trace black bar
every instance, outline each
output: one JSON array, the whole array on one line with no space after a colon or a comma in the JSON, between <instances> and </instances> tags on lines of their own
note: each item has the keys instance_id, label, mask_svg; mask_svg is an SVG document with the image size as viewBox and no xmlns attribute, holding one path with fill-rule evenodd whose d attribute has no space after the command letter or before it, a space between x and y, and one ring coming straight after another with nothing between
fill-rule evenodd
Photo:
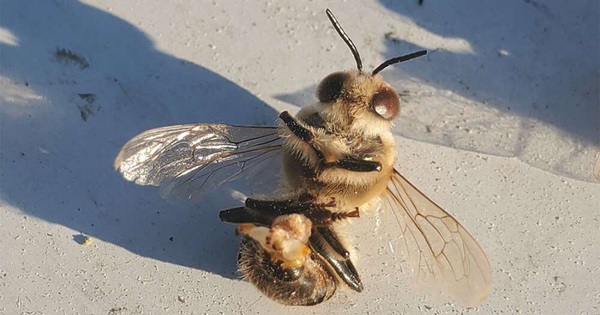
<instances>
[{"instance_id":1,"label":"black bar","mask_svg":"<svg viewBox=\"0 0 600 315\"><path fill-rule=\"evenodd\" d=\"M336 273L349 287L358 292L362 292L364 286L353 264L350 259L339 257L336 252L334 252L331 246L328 246L329 243L325 240L323 236L317 229L313 229L310 241L311 246L322 258L326 260Z\"/></svg>"},{"instance_id":2,"label":"black bar","mask_svg":"<svg viewBox=\"0 0 600 315\"><path fill-rule=\"evenodd\" d=\"M346 259L349 258L349 253L344 247L339 240L333 231L328 227L317 227L317 229L321 234L322 236L332 248L334 250L341 256Z\"/></svg>"},{"instance_id":3,"label":"black bar","mask_svg":"<svg viewBox=\"0 0 600 315\"><path fill-rule=\"evenodd\" d=\"M307 129L301 125L286 111L284 111L278 116L295 135L302 140L308 143L312 142L314 137L312 133Z\"/></svg>"},{"instance_id":4,"label":"black bar","mask_svg":"<svg viewBox=\"0 0 600 315\"><path fill-rule=\"evenodd\" d=\"M332 163L326 163L325 165L329 167L338 167L347 170L357 172L372 172L377 171L377 172L381 171L382 166L379 162L373 161L369 161L352 158L344 158Z\"/></svg>"}]
</instances>

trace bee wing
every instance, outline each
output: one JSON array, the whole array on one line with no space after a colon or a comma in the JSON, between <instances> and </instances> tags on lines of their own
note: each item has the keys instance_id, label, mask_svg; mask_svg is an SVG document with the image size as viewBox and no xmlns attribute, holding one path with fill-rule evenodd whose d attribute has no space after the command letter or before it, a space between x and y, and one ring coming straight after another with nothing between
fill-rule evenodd
<instances>
[{"instance_id":1,"label":"bee wing","mask_svg":"<svg viewBox=\"0 0 600 315\"><path fill-rule=\"evenodd\" d=\"M121 172L124 178L141 185L161 186L161 196L171 199L193 199L225 182L235 179L255 166L271 160L280 153L281 143L276 127L242 126L234 126L222 124L188 124L163 127L149 130L134 137L123 146L115 160L114 167ZM270 172L278 176L278 170Z\"/></svg>"},{"instance_id":2,"label":"bee wing","mask_svg":"<svg viewBox=\"0 0 600 315\"><path fill-rule=\"evenodd\" d=\"M449 214L422 193L396 170L386 193L387 201L400 226L403 235L401 241L406 257L414 273L416 284L432 294L451 298L467 306L477 306L486 296L491 284L491 272L488 260L482 249L472 236Z\"/></svg>"}]
</instances>

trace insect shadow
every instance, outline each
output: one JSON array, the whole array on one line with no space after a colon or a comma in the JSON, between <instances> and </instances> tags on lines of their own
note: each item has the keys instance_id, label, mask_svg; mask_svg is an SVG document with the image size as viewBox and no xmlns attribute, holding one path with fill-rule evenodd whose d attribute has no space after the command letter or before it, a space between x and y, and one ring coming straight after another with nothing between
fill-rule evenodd
<instances>
[{"instance_id":1,"label":"insect shadow","mask_svg":"<svg viewBox=\"0 0 600 315\"><path fill-rule=\"evenodd\" d=\"M201 269L235 279L235 260L238 244L232 227L221 224L217 210L237 205L227 192L216 193L196 204L187 205L173 204L161 199L156 188L142 188L126 182L112 168L113 159L125 141L143 130L164 125L200 122L226 122L230 124L272 124L278 113L249 92L225 78L203 67L159 51L141 30L114 15L73 0L61 1L46 1L34 4L20 1L3 2L1 25L15 37L16 44L1 43L3 76L11 83L6 95L16 95L10 103L5 102L0 108L2 119L2 200L20 209L28 216L33 216L66 227L64 234L68 236L81 233L124 248L136 254L167 262ZM73 240L72 246L82 246Z\"/></svg>"},{"instance_id":2,"label":"insect shadow","mask_svg":"<svg viewBox=\"0 0 600 315\"><path fill-rule=\"evenodd\" d=\"M386 47L384 57L389 58L401 50L429 48L427 62L417 65L405 65L400 73L434 86L437 91L451 91L463 98L455 104L449 101L438 104L426 101L413 107L416 113L430 112L437 116L419 122L419 113L409 118L410 108L402 117L400 134L405 137L467 150L517 158L533 166L560 175L593 182L600 180L592 176L594 164L600 162L600 133L598 129L600 113L598 102L600 77L599 73L600 33L598 29L598 3L593 1L564 9L561 4L528 1L491 5L469 1L439 2L424 2L422 6L404 1L379 0L381 4L390 11L389 19L399 19L415 26L409 30L396 28L391 24L381 30ZM443 42L448 48L424 47L408 41L405 34L411 32L432 38L428 45ZM540 145L555 146L549 155L537 149ZM430 126L431 122L450 120L451 124ZM425 95L419 91L409 91L417 100ZM557 138L565 138L565 145L556 146ZM390 71L388 78L393 82L395 73ZM463 18L465 12L469 12L469 18ZM559 136L548 137L548 132ZM451 112L459 112L454 118ZM472 100L476 105L465 103Z\"/></svg>"}]
</instances>

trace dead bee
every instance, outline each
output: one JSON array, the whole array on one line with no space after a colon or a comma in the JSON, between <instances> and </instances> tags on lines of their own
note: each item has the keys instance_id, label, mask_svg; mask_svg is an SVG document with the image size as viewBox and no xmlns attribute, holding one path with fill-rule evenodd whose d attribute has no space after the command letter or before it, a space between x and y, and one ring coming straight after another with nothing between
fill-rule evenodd
<instances>
[{"instance_id":1,"label":"dead bee","mask_svg":"<svg viewBox=\"0 0 600 315\"><path fill-rule=\"evenodd\" d=\"M247 198L243 207L220 211L222 221L239 224L237 231L242 236L238 265L243 276L268 296L281 303L293 305L313 305L332 297L340 280L359 293L364 287L347 251L335 231L336 221L358 219L360 212L383 205L394 211L400 222L399 231L404 240L406 255L419 281L433 282L437 291L466 305L477 305L487 294L491 281L490 267L484 252L473 238L456 220L407 181L394 167L397 158L391 127L400 110L398 93L378 75L387 66L425 55L425 50L387 60L370 73L363 72L361 59L356 48L330 11L325 11L338 33L350 49L357 64L357 70L333 73L323 79L316 90L318 102L302 109L294 118L287 112L280 113L278 127L236 126L220 124L198 124L169 126L146 131L136 136L123 146L113 165L127 179L141 185L161 186L161 195L191 198L210 188L238 177L254 167L277 156L282 156L283 166L282 196L271 201Z\"/></svg>"},{"instance_id":2,"label":"dead bee","mask_svg":"<svg viewBox=\"0 0 600 315\"><path fill-rule=\"evenodd\" d=\"M224 222L239 223L237 233L244 235L238 257L238 266L244 278L259 288L264 294L281 303L291 305L314 305L330 298L336 290L338 278L358 292L362 291L363 287L357 272L349 257L349 253L344 248L331 228L334 222L342 219L359 217L358 209L342 213L333 197L326 203L318 203L314 196L304 193L300 195L294 194L288 199L269 201L247 198L243 207L221 211L220 217Z\"/></svg>"}]
</instances>

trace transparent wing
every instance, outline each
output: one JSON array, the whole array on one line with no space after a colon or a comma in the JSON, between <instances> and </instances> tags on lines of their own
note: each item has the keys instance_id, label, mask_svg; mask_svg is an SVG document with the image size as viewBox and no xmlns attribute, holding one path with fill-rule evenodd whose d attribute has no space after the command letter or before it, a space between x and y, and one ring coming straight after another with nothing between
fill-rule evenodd
<instances>
[{"instance_id":1,"label":"transparent wing","mask_svg":"<svg viewBox=\"0 0 600 315\"><path fill-rule=\"evenodd\" d=\"M435 296L449 297L466 306L477 306L486 296L491 284L491 271L487 258L480 246L468 232L451 216L422 193L396 170L387 191L386 200L400 225L402 235L401 244L414 273L416 284Z\"/></svg>"},{"instance_id":2,"label":"transparent wing","mask_svg":"<svg viewBox=\"0 0 600 315\"><path fill-rule=\"evenodd\" d=\"M163 127L149 130L134 137L123 146L114 162L114 167L121 172L125 179L140 185L161 186L161 195L166 198L175 199L194 199L226 182L237 178L256 166L269 164L273 175L279 176L279 169L276 169L281 146L281 140L278 135L276 127L240 126L233 126L222 124L189 124Z\"/></svg>"}]
</instances>

